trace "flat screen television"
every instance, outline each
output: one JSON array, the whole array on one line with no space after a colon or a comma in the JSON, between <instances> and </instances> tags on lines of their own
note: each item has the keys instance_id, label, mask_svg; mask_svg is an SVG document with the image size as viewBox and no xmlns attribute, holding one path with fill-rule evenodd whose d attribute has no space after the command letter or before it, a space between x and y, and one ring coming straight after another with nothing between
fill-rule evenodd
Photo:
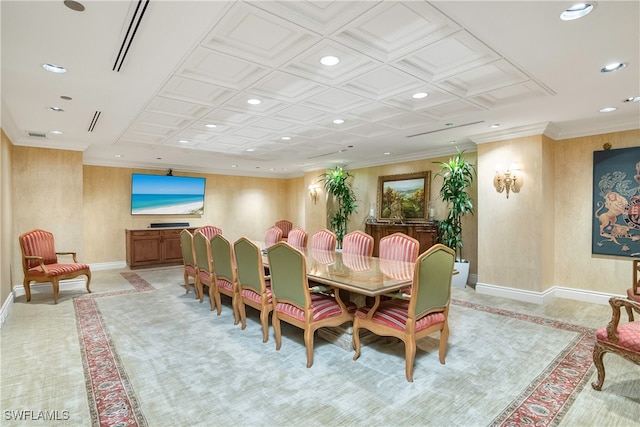
<instances>
[{"instance_id":1,"label":"flat screen television","mask_svg":"<svg viewBox=\"0 0 640 427\"><path fill-rule=\"evenodd\" d=\"M204 213L205 178L176 176L141 174L132 174L131 215L200 215Z\"/></svg>"}]
</instances>

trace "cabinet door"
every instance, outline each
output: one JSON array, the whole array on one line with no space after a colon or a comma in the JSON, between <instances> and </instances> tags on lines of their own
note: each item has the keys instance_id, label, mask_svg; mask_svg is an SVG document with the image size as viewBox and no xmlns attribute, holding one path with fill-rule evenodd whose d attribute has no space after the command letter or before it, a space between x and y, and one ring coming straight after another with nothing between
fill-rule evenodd
<instances>
[{"instance_id":1,"label":"cabinet door","mask_svg":"<svg viewBox=\"0 0 640 427\"><path fill-rule=\"evenodd\" d=\"M419 241L420 245L420 254L427 250L432 246L437 243L437 228L433 226L415 226L415 238Z\"/></svg>"},{"instance_id":2,"label":"cabinet door","mask_svg":"<svg viewBox=\"0 0 640 427\"><path fill-rule=\"evenodd\" d=\"M161 262L161 246L160 235L151 233L147 234L143 233L138 234L134 233L131 237L131 243L130 266L133 267L141 265L155 264Z\"/></svg>"},{"instance_id":3,"label":"cabinet door","mask_svg":"<svg viewBox=\"0 0 640 427\"><path fill-rule=\"evenodd\" d=\"M180 234L181 230L164 230L162 234L162 263L182 262L182 253L180 241Z\"/></svg>"}]
</instances>

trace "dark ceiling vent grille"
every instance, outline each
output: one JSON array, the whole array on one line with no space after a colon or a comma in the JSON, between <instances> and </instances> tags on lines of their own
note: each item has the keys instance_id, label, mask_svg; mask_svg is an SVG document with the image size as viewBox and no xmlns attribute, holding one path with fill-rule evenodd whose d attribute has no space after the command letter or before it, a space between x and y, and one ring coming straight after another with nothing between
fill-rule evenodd
<instances>
[{"instance_id":1,"label":"dark ceiling vent grille","mask_svg":"<svg viewBox=\"0 0 640 427\"><path fill-rule=\"evenodd\" d=\"M439 132L457 128L483 123L485 121L481 120L483 121L479 121L458 125L448 126L448 127L420 133L412 135L408 135L407 138L411 138L413 137L425 135Z\"/></svg>"},{"instance_id":2,"label":"dark ceiling vent grille","mask_svg":"<svg viewBox=\"0 0 640 427\"><path fill-rule=\"evenodd\" d=\"M142 0L139 0L132 18L130 22L126 33L122 43L112 70L118 72L119 72L127 55L132 43L150 0L146 0L141 10Z\"/></svg>"},{"instance_id":3,"label":"dark ceiling vent grille","mask_svg":"<svg viewBox=\"0 0 640 427\"><path fill-rule=\"evenodd\" d=\"M93 132L97 123L97 122L101 115L101 111L96 111L92 119L88 129L88 132Z\"/></svg>"},{"instance_id":4,"label":"dark ceiling vent grille","mask_svg":"<svg viewBox=\"0 0 640 427\"><path fill-rule=\"evenodd\" d=\"M46 137L46 133L44 132L31 131L27 131L27 135L32 138L36 138L45 139Z\"/></svg>"}]
</instances>

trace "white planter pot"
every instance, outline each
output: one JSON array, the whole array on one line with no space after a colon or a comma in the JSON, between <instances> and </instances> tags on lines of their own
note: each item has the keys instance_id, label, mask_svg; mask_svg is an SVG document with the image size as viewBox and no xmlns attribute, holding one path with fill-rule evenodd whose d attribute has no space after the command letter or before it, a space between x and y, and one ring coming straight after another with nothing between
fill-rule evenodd
<instances>
[{"instance_id":1,"label":"white planter pot","mask_svg":"<svg viewBox=\"0 0 640 427\"><path fill-rule=\"evenodd\" d=\"M469 262L455 262L454 267L459 273L452 276L452 287L459 288L465 288L467 283L469 272Z\"/></svg>"}]
</instances>

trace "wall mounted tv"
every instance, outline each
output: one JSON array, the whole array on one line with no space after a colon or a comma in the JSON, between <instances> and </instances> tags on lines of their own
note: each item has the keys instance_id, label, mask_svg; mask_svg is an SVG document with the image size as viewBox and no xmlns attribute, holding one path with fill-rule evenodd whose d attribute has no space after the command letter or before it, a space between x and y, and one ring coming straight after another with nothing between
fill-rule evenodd
<instances>
[{"instance_id":1,"label":"wall mounted tv","mask_svg":"<svg viewBox=\"0 0 640 427\"><path fill-rule=\"evenodd\" d=\"M205 178L176 176L141 174L132 174L131 215L200 215L204 213Z\"/></svg>"}]
</instances>

